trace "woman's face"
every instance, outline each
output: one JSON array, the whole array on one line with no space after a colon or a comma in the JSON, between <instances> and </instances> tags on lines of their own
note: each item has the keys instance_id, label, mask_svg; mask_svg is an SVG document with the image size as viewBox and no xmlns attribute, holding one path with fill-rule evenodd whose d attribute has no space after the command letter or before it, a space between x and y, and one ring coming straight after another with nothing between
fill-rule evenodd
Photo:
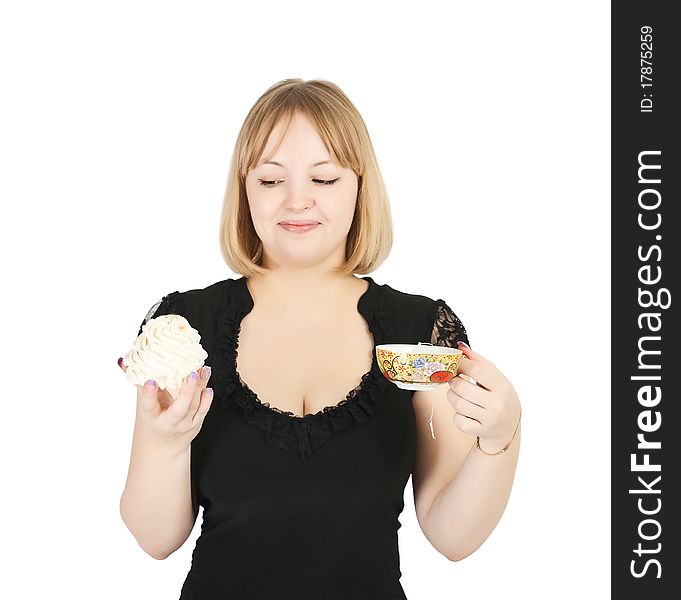
<instances>
[{"instance_id":1,"label":"woman's face","mask_svg":"<svg viewBox=\"0 0 681 600\"><path fill-rule=\"evenodd\" d=\"M353 220L358 188L358 178L351 169L343 168L333 162L321 139L308 118L298 111L294 117L286 134L274 156L264 165L262 157L246 178L246 191L254 227L263 244L264 266L270 268L278 266L306 267L324 264L339 266L345 261L345 242ZM282 226L282 222L302 220L320 223L307 232L290 231ZM263 153L265 157L270 155L283 131L283 123L279 123L271 133Z\"/></svg>"}]
</instances>

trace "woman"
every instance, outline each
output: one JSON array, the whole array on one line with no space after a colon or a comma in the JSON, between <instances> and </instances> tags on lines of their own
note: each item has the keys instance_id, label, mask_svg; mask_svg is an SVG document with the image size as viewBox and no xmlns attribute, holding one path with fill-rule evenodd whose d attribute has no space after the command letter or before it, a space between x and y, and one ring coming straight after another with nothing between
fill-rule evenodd
<instances>
[{"instance_id":1,"label":"woman","mask_svg":"<svg viewBox=\"0 0 681 600\"><path fill-rule=\"evenodd\" d=\"M488 359L469 348L465 327L444 300L403 292L352 273L373 271L387 257L393 240L389 205L367 130L357 110L337 86L327 81L284 80L270 88L251 109L237 139L221 219L221 249L230 269L243 275L202 288L168 294L151 308L144 320L167 313L182 314L200 334L212 374L185 381L177 401L152 384L138 387L138 408L130 470L121 503L123 519L144 549L161 560L181 546L192 531L200 504L204 508L202 529L180 599L289 598L303 599L406 598L401 585L397 536L405 486L411 474L418 522L430 543L449 560L460 560L478 548L496 526L510 495L520 445L520 404L513 387ZM408 392L389 383L379 370L373 347L379 344L422 342L462 348L461 376L432 391ZM213 388L217 405L211 409Z\"/></svg>"}]
</instances>

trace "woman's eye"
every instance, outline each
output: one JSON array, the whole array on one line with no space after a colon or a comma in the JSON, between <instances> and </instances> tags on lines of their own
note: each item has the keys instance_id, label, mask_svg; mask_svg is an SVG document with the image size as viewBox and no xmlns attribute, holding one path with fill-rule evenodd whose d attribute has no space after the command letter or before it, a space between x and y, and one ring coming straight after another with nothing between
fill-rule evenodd
<instances>
[{"instance_id":1,"label":"woman's eye","mask_svg":"<svg viewBox=\"0 0 681 600\"><path fill-rule=\"evenodd\" d=\"M259 179L259 185L266 187L273 187L277 183L281 182L283 180L267 180ZM333 185L341 178L337 178L332 180L313 179L313 182L318 183L322 185Z\"/></svg>"}]
</instances>

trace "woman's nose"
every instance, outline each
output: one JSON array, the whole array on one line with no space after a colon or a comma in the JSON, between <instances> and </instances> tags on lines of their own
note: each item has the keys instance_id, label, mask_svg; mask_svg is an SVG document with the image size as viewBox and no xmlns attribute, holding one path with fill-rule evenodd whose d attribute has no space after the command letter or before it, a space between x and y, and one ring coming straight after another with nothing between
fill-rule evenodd
<instances>
[{"instance_id":1,"label":"woman's nose","mask_svg":"<svg viewBox=\"0 0 681 600\"><path fill-rule=\"evenodd\" d=\"M292 189L286 193L285 203L286 207L295 212L307 210L313 203L306 193L301 190Z\"/></svg>"}]
</instances>

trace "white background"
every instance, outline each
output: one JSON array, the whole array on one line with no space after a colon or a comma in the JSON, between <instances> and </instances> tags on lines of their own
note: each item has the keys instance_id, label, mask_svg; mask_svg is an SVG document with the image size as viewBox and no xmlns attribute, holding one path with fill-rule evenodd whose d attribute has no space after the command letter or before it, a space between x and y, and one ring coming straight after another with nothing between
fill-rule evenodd
<instances>
[{"instance_id":1,"label":"white background","mask_svg":"<svg viewBox=\"0 0 681 600\"><path fill-rule=\"evenodd\" d=\"M151 304L169 291L197 288L231 276L218 251L218 221L232 148L246 112L267 87L287 77L330 79L341 87L364 115L390 196L396 234L392 255L371 277L402 291L446 299L468 328L472 347L495 363L514 384L523 405L522 449L511 499L497 528L479 550L458 564L447 561L424 538L414 515L411 481L407 486L399 536L403 585L409 599L609 598L610 478L610 224L610 8L607 2L272 2L118 2L7 2L0 11L2 241L4 326L3 545L10 552L2 587L15 586L11 598L49 597L166 600L179 597L201 521L183 547L164 561L155 561L140 549L119 516L118 505L127 474L136 394L115 363L135 338L139 324Z\"/></svg>"}]
</instances>

